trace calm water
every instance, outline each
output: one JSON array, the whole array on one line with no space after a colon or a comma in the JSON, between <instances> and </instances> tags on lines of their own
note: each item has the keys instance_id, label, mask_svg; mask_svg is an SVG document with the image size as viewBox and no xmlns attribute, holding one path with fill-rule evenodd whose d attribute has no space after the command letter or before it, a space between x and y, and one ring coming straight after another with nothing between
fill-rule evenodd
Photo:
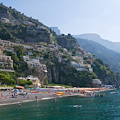
<instances>
[{"instance_id":1,"label":"calm water","mask_svg":"<svg viewBox=\"0 0 120 120\"><path fill-rule=\"evenodd\" d=\"M22 103L22 107L18 107L18 104L15 105L3 106L0 107L0 120L120 120L120 93L112 94L108 94L111 92L106 92L106 96L104 97L86 98L70 97L64 98L60 98L55 102L54 103L52 99L50 100L39 101L37 104L36 102ZM118 89L117 91L119 92Z\"/></svg>"}]
</instances>

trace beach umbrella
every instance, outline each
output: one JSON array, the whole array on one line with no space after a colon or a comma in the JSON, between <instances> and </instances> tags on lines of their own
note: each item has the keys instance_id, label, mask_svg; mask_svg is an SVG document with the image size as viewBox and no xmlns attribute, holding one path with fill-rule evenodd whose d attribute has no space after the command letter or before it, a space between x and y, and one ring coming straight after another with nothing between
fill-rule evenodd
<instances>
[{"instance_id":1,"label":"beach umbrella","mask_svg":"<svg viewBox=\"0 0 120 120\"><path fill-rule=\"evenodd\" d=\"M20 86L19 89L24 89L24 87Z\"/></svg>"}]
</instances>

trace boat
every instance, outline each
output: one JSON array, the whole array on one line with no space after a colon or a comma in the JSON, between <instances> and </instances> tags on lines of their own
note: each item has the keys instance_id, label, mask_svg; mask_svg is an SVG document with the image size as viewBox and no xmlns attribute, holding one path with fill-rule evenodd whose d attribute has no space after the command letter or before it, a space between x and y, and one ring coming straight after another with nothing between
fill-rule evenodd
<instances>
[{"instance_id":1,"label":"boat","mask_svg":"<svg viewBox=\"0 0 120 120\"><path fill-rule=\"evenodd\" d=\"M87 91L84 93L82 93L78 95L78 97L85 98L94 97L95 95L95 93L91 91Z\"/></svg>"},{"instance_id":2,"label":"boat","mask_svg":"<svg viewBox=\"0 0 120 120\"><path fill-rule=\"evenodd\" d=\"M110 92L110 94L115 94L120 92L118 91L116 92Z\"/></svg>"}]
</instances>

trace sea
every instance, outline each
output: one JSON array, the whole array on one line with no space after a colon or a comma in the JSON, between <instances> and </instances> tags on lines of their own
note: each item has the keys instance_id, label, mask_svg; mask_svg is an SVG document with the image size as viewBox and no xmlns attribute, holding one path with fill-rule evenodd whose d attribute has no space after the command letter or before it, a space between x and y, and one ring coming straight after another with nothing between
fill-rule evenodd
<instances>
[{"instance_id":1,"label":"sea","mask_svg":"<svg viewBox=\"0 0 120 120\"><path fill-rule=\"evenodd\" d=\"M116 90L112 91L107 91L105 92L106 96L102 97L101 97L81 98L76 96L74 97L67 97L57 98L55 102L53 99L49 99L41 100L37 102L33 101L31 102L21 103L22 106L20 107L19 108L18 104L10 105L0 106L0 120L120 120L120 90Z\"/></svg>"}]
</instances>

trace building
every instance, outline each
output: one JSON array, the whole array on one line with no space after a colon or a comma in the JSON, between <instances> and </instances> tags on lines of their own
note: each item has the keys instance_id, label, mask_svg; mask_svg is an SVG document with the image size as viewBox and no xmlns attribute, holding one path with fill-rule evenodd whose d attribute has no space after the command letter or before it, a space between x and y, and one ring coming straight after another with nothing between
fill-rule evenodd
<instances>
[{"instance_id":1,"label":"building","mask_svg":"<svg viewBox=\"0 0 120 120\"><path fill-rule=\"evenodd\" d=\"M30 26L36 26L33 22L27 21L23 21L24 24Z\"/></svg>"},{"instance_id":2,"label":"building","mask_svg":"<svg viewBox=\"0 0 120 120\"><path fill-rule=\"evenodd\" d=\"M4 23L11 23L9 19L5 18L1 18L0 21Z\"/></svg>"},{"instance_id":3,"label":"building","mask_svg":"<svg viewBox=\"0 0 120 120\"><path fill-rule=\"evenodd\" d=\"M37 77L35 77L31 75L30 75L26 77L18 77L17 80L17 84L19 84L21 80L27 80L25 81L29 80L33 82L33 86L31 87L41 87L40 79Z\"/></svg>"},{"instance_id":4,"label":"building","mask_svg":"<svg viewBox=\"0 0 120 120\"><path fill-rule=\"evenodd\" d=\"M77 69L79 71L88 71L92 72L93 70L90 64L84 64L78 63L74 61L73 62L72 60L71 65Z\"/></svg>"},{"instance_id":5,"label":"building","mask_svg":"<svg viewBox=\"0 0 120 120\"><path fill-rule=\"evenodd\" d=\"M84 62L83 57L79 56L72 56L73 60L77 62L78 63L83 64L83 60Z\"/></svg>"},{"instance_id":6,"label":"building","mask_svg":"<svg viewBox=\"0 0 120 120\"><path fill-rule=\"evenodd\" d=\"M47 68L45 64L41 64L39 61L39 59L32 59L28 61L26 61L28 65L28 66L30 69L35 68L46 73L47 72Z\"/></svg>"},{"instance_id":7,"label":"building","mask_svg":"<svg viewBox=\"0 0 120 120\"><path fill-rule=\"evenodd\" d=\"M1 55L0 56L0 65L1 69L13 69L13 59L12 61L11 56Z\"/></svg>"},{"instance_id":8,"label":"building","mask_svg":"<svg viewBox=\"0 0 120 120\"><path fill-rule=\"evenodd\" d=\"M37 26L36 28L39 29L44 29L42 30L46 29L46 27L38 25Z\"/></svg>"},{"instance_id":9,"label":"building","mask_svg":"<svg viewBox=\"0 0 120 120\"><path fill-rule=\"evenodd\" d=\"M93 79L92 82L92 86L95 87L99 87L103 84L102 83L99 79Z\"/></svg>"},{"instance_id":10,"label":"building","mask_svg":"<svg viewBox=\"0 0 120 120\"><path fill-rule=\"evenodd\" d=\"M2 44L0 44L0 55L2 55L4 50L4 46L3 48Z\"/></svg>"},{"instance_id":11,"label":"building","mask_svg":"<svg viewBox=\"0 0 120 120\"><path fill-rule=\"evenodd\" d=\"M29 56L23 56L24 60L24 61L28 61L30 59Z\"/></svg>"},{"instance_id":12,"label":"building","mask_svg":"<svg viewBox=\"0 0 120 120\"><path fill-rule=\"evenodd\" d=\"M5 40L0 39L0 44L1 44L5 47L11 47L18 46L22 46L27 49L34 49L34 47L30 45L20 44L22 43L17 43Z\"/></svg>"}]
</instances>

